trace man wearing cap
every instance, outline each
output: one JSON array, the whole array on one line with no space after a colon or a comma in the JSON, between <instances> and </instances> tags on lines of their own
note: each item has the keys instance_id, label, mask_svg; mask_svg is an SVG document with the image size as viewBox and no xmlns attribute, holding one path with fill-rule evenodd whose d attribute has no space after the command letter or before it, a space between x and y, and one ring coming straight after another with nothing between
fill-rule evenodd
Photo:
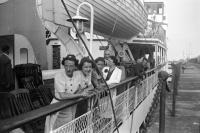
<instances>
[{"instance_id":1,"label":"man wearing cap","mask_svg":"<svg viewBox=\"0 0 200 133\"><path fill-rule=\"evenodd\" d=\"M9 46L6 45L4 46L0 49L0 92L8 92L14 89L14 80L12 66L10 58L8 57L9 53Z\"/></svg>"},{"instance_id":2,"label":"man wearing cap","mask_svg":"<svg viewBox=\"0 0 200 133\"><path fill-rule=\"evenodd\" d=\"M110 50L108 49L104 51L104 59L106 60L112 55Z\"/></svg>"},{"instance_id":3,"label":"man wearing cap","mask_svg":"<svg viewBox=\"0 0 200 133\"><path fill-rule=\"evenodd\" d=\"M77 98L86 97L87 95L88 94L83 91L81 93L80 89L82 88L81 85L81 80L80 71L75 71L77 64L78 66L78 61L74 55L68 55L67 57L63 58L62 63L62 64L64 67L64 71L59 72L55 75L54 79L55 97L51 103L54 103L59 101L60 100L74 99ZM74 105L60 111L55 114L48 116L46 120L45 127L45 133L49 132L53 129L55 129L69 122L75 118L76 109L76 105Z\"/></svg>"}]
</instances>

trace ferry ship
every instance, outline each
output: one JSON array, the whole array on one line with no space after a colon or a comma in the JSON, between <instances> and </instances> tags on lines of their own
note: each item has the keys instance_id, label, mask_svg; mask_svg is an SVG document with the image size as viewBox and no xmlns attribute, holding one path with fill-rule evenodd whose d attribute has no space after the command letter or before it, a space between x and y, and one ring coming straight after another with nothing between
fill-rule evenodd
<instances>
[{"instance_id":1,"label":"ferry ship","mask_svg":"<svg viewBox=\"0 0 200 133\"><path fill-rule=\"evenodd\" d=\"M80 38L85 42L90 50L91 54L94 58L102 56L105 49L109 49L120 60L120 65L125 68L124 72L126 79L118 84L109 86L111 94L111 99L105 95L104 98L99 98L99 107L91 108L94 102L92 97L100 97L105 94L105 90L88 98L89 107L88 112L56 129L49 130L50 133L96 132L94 133L105 132L141 133L158 101L158 72L165 69L167 60L166 55L166 32L163 27L164 9L164 2L153 1L127 0L38 0L34 1L30 0L4 0L0 2L0 46L8 44L11 48L9 56L11 58L13 67L17 70L16 77L16 91L22 88L29 90L27 103L25 104L23 99L16 99L7 98L12 102L6 103L11 106L8 111L10 115L6 118L1 117L0 126L0 132L17 131L17 129L24 130L24 132L44 132L44 121L46 116L53 114L65 108L69 107L82 101L84 99L79 99L71 101L62 101L50 105L50 101L52 100L54 91L53 86L53 80L55 73L63 69L59 61L68 54L73 54L79 59L89 55L83 44ZM135 61L143 56L152 60L151 69L147 70L141 77L134 75ZM82 22L90 19L90 22L82 23L78 26L86 27L79 29L81 35L77 37L74 31L72 21L66 10L73 16L82 16ZM99 117L94 118L94 112L99 112ZM1 115L5 114L5 110L1 110ZM113 103L114 111L112 111L111 102ZM21 102L22 106L18 106ZM79 13L76 9L79 8Z\"/></svg>"}]
</instances>

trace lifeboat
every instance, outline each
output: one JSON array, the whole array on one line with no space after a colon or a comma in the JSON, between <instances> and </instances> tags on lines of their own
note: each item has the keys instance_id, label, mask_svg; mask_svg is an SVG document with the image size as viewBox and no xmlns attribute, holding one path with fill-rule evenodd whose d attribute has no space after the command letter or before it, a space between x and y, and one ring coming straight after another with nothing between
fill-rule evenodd
<instances>
[{"instance_id":1,"label":"lifeboat","mask_svg":"<svg viewBox=\"0 0 200 133\"><path fill-rule=\"evenodd\" d=\"M75 16L77 8L82 2L87 2L91 4L93 6L94 10L94 30L95 34L96 34L113 38L125 39L129 39L135 36L140 32L144 32L144 28L146 27L147 23L147 14L142 4L139 0L65 0L65 3L69 11L71 16ZM59 25L68 26L72 26L71 23L66 21L69 17L64 9L64 8L60 0L41 0L37 6L39 10L38 10L41 17L44 21L49 21L55 23ZM90 8L86 5L82 5L80 11L80 15L89 19L90 19ZM89 22L85 24L86 29L87 28L88 30L90 25Z\"/></svg>"}]
</instances>

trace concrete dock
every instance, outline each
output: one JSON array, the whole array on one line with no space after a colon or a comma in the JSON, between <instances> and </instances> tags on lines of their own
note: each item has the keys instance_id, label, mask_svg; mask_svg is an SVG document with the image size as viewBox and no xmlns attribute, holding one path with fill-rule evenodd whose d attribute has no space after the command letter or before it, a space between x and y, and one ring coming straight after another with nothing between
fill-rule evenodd
<instances>
[{"instance_id":1,"label":"concrete dock","mask_svg":"<svg viewBox=\"0 0 200 133\"><path fill-rule=\"evenodd\" d=\"M178 89L178 94L176 98L176 113L175 117L171 117L172 103L172 96L171 92L167 94L166 108L165 113L166 113L165 124L165 133L200 133L200 64L193 64L189 63L191 64L187 64L187 69L183 72L185 73L181 73L180 78ZM147 133L159 133L159 107L158 107L151 122L150 121L150 125L147 129Z\"/></svg>"}]
</instances>

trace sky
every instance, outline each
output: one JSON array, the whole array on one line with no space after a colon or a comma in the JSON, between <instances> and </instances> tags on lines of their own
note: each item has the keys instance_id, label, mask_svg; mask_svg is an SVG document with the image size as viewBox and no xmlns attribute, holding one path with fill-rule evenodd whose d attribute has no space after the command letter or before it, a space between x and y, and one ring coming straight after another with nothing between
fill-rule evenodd
<instances>
[{"instance_id":1,"label":"sky","mask_svg":"<svg viewBox=\"0 0 200 133\"><path fill-rule=\"evenodd\" d=\"M165 0L165 4L166 22L168 23L167 32L167 37L168 55L168 59L171 60L175 60L182 59L188 57L195 57L199 55L200 55L200 0Z\"/></svg>"}]
</instances>

